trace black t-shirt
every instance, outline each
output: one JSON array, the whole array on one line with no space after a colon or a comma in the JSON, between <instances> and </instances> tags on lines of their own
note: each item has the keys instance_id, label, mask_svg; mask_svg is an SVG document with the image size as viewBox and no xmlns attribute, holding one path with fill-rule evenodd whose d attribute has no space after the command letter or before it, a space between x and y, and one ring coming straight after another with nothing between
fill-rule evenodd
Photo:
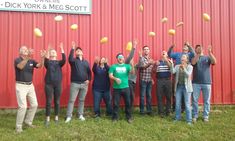
<instances>
[{"instance_id":1,"label":"black t-shirt","mask_svg":"<svg viewBox=\"0 0 235 141\"><path fill-rule=\"evenodd\" d=\"M29 60L28 61L24 68L21 71L18 67L17 69L17 65L22 61L23 61L23 58L19 57L20 58L16 58L14 63L15 69L15 71L16 81L27 82L31 82L32 80L34 68L38 68L36 66L38 63L34 60L31 59Z\"/></svg>"}]
</instances>

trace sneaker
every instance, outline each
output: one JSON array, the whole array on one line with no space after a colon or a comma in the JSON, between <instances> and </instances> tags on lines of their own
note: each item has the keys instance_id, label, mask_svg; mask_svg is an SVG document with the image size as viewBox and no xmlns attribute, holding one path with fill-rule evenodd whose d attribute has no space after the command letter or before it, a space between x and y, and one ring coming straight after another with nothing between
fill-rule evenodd
<instances>
[{"instance_id":1,"label":"sneaker","mask_svg":"<svg viewBox=\"0 0 235 141\"><path fill-rule=\"evenodd\" d=\"M159 115L161 116L159 117L164 118L164 115L162 114Z\"/></svg>"},{"instance_id":2,"label":"sneaker","mask_svg":"<svg viewBox=\"0 0 235 141\"><path fill-rule=\"evenodd\" d=\"M132 118L130 118L126 121L130 124L133 122Z\"/></svg>"},{"instance_id":3,"label":"sneaker","mask_svg":"<svg viewBox=\"0 0 235 141\"><path fill-rule=\"evenodd\" d=\"M190 122L186 122L188 123L186 124L191 126L193 124Z\"/></svg>"},{"instance_id":4,"label":"sneaker","mask_svg":"<svg viewBox=\"0 0 235 141\"><path fill-rule=\"evenodd\" d=\"M196 123L197 122L197 118L192 118L193 123Z\"/></svg>"},{"instance_id":5,"label":"sneaker","mask_svg":"<svg viewBox=\"0 0 235 141\"><path fill-rule=\"evenodd\" d=\"M152 116L153 116L153 113L151 112L147 112L147 115Z\"/></svg>"},{"instance_id":6,"label":"sneaker","mask_svg":"<svg viewBox=\"0 0 235 141\"><path fill-rule=\"evenodd\" d=\"M71 117L67 117L65 121L65 123L69 123L71 121Z\"/></svg>"},{"instance_id":7,"label":"sneaker","mask_svg":"<svg viewBox=\"0 0 235 141\"><path fill-rule=\"evenodd\" d=\"M176 123L180 121L180 120L175 119L174 118L173 123Z\"/></svg>"},{"instance_id":8,"label":"sneaker","mask_svg":"<svg viewBox=\"0 0 235 141\"><path fill-rule=\"evenodd\" d=\"M106 116L111 117L112 115L112 113L106 113Z\"/></svg>"},{"instance_id":9,"label":"sneaker","mask_svg":"<svg viewBox=\"0 0 235 141\"><path fill-rule=\"evenodd\" d=\"M36 128L36 125L25 123L25 125L29 128Z\"/></svg>"},{"instance_id":10,"label":"sneaker","mask_svg":"<svg viewBox=\"0 0 235 141\"><path fill-rule=\"evenodd\" d=\"M204 118L203 121L205 122L209 122L209 119L208 118Z\"/></svg>"},{"instance_id":11,"label":"sneaker","mask_svg":"<svg viewBox=\"0 0 235 141\"><path fill-rule=\"evenodd\" d=\"M170 116L170 112L166 112L165 115L166 117Z\"/></svg>"},{"instance_id":12,"label":"sneaker","mask_svg":"<svg viewBox=\"0 0 235 141\"><path fill-rule=\"evenodd\" d=\"M81 116L80 114L79 119L79 120L84 121L85 121L85 119L82 114Z\"/></svg>"},{"instance_id":13,"label":"sneaker","mask_svg":"<svg viewBox=\"0 0 235 141\"><path fill-rule=\"evenodd\" d=\"M113 118L112 121L114 123L116 123L118 120L119 119Z\"/></svg>"},{"instance_id":14,"label":"sneaker","mask_svg":"<svg viewBox=\"0 0 235 141\"><path fill-rule=\"evenodd\" d=\"M16 133L22 133L23 131L21 127L16 127Z\"/></svg>"},{"instance_id":15,"label":"sneaker","mask_svg":"<svg viewBox=\"0 0 235 141\"><path fill-rule=\"evenodd\" d=\"M100 115L99 114L95 114L94 117L95 118L100 118Z\"/></svg>"}]
</instances>

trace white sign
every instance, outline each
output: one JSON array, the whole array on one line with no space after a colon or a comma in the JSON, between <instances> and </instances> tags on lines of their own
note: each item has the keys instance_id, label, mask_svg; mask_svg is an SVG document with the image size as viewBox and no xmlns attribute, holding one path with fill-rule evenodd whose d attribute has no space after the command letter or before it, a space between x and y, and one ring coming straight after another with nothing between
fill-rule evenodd
<instances>
[{"instance_id":1,"label":"white sign","mask_svg":"<svg viewBox=\"0 0 235 141\"><path fill-rule=\"evenodd\" d=\"M17 11L40 12L59 13L63 13L82 14L91 14L92 0L0 0L0 10L7 11Z\"/></svg>"}]
</instances>

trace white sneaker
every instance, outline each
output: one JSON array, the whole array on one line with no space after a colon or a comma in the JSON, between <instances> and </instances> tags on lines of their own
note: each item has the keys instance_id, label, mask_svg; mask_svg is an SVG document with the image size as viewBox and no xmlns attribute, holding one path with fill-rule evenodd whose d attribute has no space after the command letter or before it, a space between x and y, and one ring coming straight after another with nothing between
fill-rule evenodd
<instances>
[{"instance_id":1,"label":"white sneaker","mask_svg":"<svg viewBox=\"0 0 235 141\"><path fill-rule=\"evenodd\" d=\"M80 114L79 119L79 120L84 121L85 121L85 119L82 114L81 116Z\"/></svg>"},{"instance_id":2,"label":"white sneaker","mask_svg":"<svg viewBox=\"0 0 235 141\"><path fill-rule=\"evenodd\" d=\"M16 127L16 133L20 133L23 132L22 127Z\"/></svg>"},{"instance_id":3,"label":"white sneaker","mask_svg":"<svg viewBox=\"0 0 235 141\"><path fill-rule=\"evenodd\" d=\"M65 121L65 123L69 123L71 121L71 117L67 117Z\"/></svg>"},{"instance_id":4,"label":"white sneaker","mask_svg":"<svg viewBox=\"0 0 235 141\"><path fill-rule=\"evenodd\" d=\"M209 119L208 118L204 118L203 121L205 122L209 122Z\"/></svg>"},{"instance_id":5,"label":"white sneaker","mask_svg":"<svg viewBox=\"0 0 235 141\"><path fill-rule=\"evenodd\" d=\"M197 122L197 118L192 118L193 123L196 123Z\"/></svg>"}]
</instances>

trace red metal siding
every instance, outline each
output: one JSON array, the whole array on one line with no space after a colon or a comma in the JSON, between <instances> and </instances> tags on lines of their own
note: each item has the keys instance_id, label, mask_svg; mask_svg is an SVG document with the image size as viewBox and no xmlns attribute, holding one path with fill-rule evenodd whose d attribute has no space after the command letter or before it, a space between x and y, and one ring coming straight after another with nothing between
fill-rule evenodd
<instances>
[{"instance_id":1,"label":"red metal siding","mask_svg":"<svg viewBox=\"0 0 235 141\"><path fill-rule=\"evenodd\" d=\"M111 64L115 62L115 53L122 52L126 55L130 54L126 49L126 44L133 39L138 39L139 43L135 57L136 63L138 59L137 53L143 45L149 45L151 49L151 54L154 59L159 59L162 50L167 50L170 45L175 43L177 52L181 50L184 41L188 41L194 45L201 44L206 47L207 45L212 44L214 49L214 53L217 59L217 63L212 69L213 86L212 91L212 104L235 104L235 60L234 56L235 50L234 48L235 44L235 0L137 0L92 0L92 15L78 15L60 14L64 18L62 22L56 23L53 18L58 14L17 12L0 12L0 64L1 68L0 73L1 82L0 95L0 108L13 108L17 107L15 92L15 78L13 62L18 55L18 48L23 44L35 49L34 59L39 60L39 50L46 49L49 43L57 49L60 42L64 42L66 55L68 55L72 41L75 41L83 48L85 57L90 62L91 67L95 56L106 56ZM39 104L42 108L45 104L44 81L45 69L35 70L34 83L36 90ZM70 67L67 62L63 69L63 93L61 99L61 105L66 107L69 95L70 75ZM36 26L43 31L43 38L36 38L33 34L33 30ZM90 87L86 100L86 105L91 106L93 102L92 95ZM202 16L203 13L208 13L211 17L211 21L207 22L203 21ZM177 31L175 36L168 35L168 29L173 28ZM78 24L78 30L74 31L70 30L70 25L75 23ZM99 43L100 39L105 36L108 37L108 43L104 44ZM155 85L152 92L153 98L153 103L156 104ZM135 102L138 106L139 101L139 87L136 96ZM156 37L149 37L147 33L151 31L156 33ZM161 23L162 17L167 17L169 22ZM183 26L176 27L176 24L181 21L185 22ZM144 10L140 13L139 8L139 4L143 4Z\"/></svg>"},{"instance_id":2,"label":"red metal siding","mask_svg":"<svg viewBox=\"0 0 235 141\"><path fill-rule=\"evenodd\" d=\"M230 1L230 8L229 6L230 13L229 11L230 17L230 24L229 22L230 26L230 55L231 59L230 57L231 63L231 77L230 75L231 83L232 83L231 86L232 90L230 91L232 91L230 97L231 95L232 102L235 102L235 76L234 72L235 68L235 55L234 57L235 47L234 49L235 43L234 41L235 37L235 11L234 7L235 5L235 1Z\"/></svg>"}]
</instances>

